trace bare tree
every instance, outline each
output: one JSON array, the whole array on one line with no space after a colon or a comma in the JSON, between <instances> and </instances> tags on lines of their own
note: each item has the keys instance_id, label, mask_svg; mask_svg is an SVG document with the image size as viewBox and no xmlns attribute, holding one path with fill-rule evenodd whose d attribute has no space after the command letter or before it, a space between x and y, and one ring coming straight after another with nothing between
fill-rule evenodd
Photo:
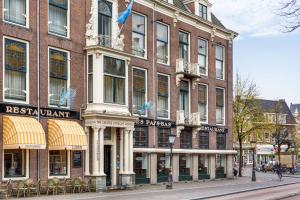
<instances>
[{"instance_id":1,"label":"bare tree","mask_svg":"<svg viewBox=\"0 0 300 200\"><path fill-rule=\"evenodd\" d=\"M285 31L286 32L292 32L299 28L300 26L300 0L286 0L281 9L280 10L280 16L283 16L286 20L286 24L284 25Z\"/></svg>"}]
</instances>

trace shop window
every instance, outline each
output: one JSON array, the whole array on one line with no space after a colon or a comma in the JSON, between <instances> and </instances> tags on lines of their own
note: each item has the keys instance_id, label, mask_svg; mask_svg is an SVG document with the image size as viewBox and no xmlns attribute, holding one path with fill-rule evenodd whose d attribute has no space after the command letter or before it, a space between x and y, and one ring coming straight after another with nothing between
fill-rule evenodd
<instances>
[{"instance_id":1,"label":"shop window","mask_svg":"<svg viewBox=\"0 0 300 200\"><path fill-rule=\"evenodd\" d=\"M216 178L223 178L226 176L224 175L226 172L226 155L216 154Z\"/></svg>"},{"instance_id":2,"label":"shop window","mask_svg":"<svg viewBox=\"0 0 300 200\"><path fill-rule=\"evenodd\" d=\"M164 182L168 181L168 177L169 173L170 161L169 156L168 158L166 154L157 154L157 182Z\"/></svg>"},{"instance_id":3,"label":"shop window","mask_svg":"<svg viewBox=\"0 0 300 200\"><path fill-rule=\"evenodd\" d=\"M68 0L49 0L49 15L48 24L49 32L58 35L67 37L68 33Z\"/></svg>"},{"instance_id":4,"label":"shop window","mask_svg":"<svg viewBox=\"0 0 300 200\"><path fill-rule=\"evenodd\" d=\"M180 30L179 35L179 58L183 59L183 60L186 64L189 60L189 34L184 32L181 32Z\"/></svg>"},{"instance_id":5,"label":"shop window","mask_svg":"<svg viewBox=\"0 0 300 200\"><path fill-rule=\"evenodd\" d=\"M52 176L67 176L68 174L68 155L66 150L50 150L49 153L49 175Z\"/></svg>"},{"instance_id":6,"label":"shop window","mask_svg":"<svg viewBox=\"0 0 300 200\"><path fill-rule=\"evenodd\" d=\"M132 16L132 52L133 54L141 57L145 57L145 48L146 44L145 40L146 28L146 17L142 15L135 13L133 13Z\"/></svg>"},{"instance_id":7,"label":"shop window","mask_svg":"<svg viewBox=\"0 0 300 200\"><path fill-rule=\"evenodd\" d=\"M157 32L156 36L157 40L157 62L159 63L168 64L169 60L169 36L168 34L169 28L168 26L161 23L156 23Z\"/></svg>"},{"instance_id":8,"label":"shop window","mask_svg":"<svg viewBox=\"0 0 300 200\"><path fill-rule=\"evenodd\" d=\"M192 147L192 131L190 130L183 130L180 135L180 148L187 149L191 149Z\"/></svg>"},{"instance_id":9,"label":"shop window","mask_svg":"<svg viewBox=\"0 0 300 200\"><path fill-rule=\"evenodd\" d=\"M68 87L69 74L68 59L69 57L68 52L58 50L49 48L49 53L49 103L51 106L66 107L68 106L68 98L65 98L66 93L67 95Z\"/></svg>"},{"instance_id":10,"label":"shop window","mask_svg":"<svg viewBox=\"0 0 300 200\"><path fill-rule=\"evenodd\" d=\"M224 125L225 123L225 90L222 88L216 88L216 123L220 125Z\"/></svg>"},{"instance_id":11,"label":"shop window","mask_svg":"<svg viewBox=\"0 0 300 200\"><path fill-rule=\"evenodd\" d=\"M112 28L112 3L104 0L98 0L98 27L99 43L101 46L110 47L111 47L112 41L111 42Z\"/></svg>"},{"instance_id":12,"label":"shop window","mask_svg":"<svg viewBox=\"0 0 300 200\"><path fill-rule=\"evenodd\" d=\"M114 58L104 56L104 102L107 103L118 104L125 105L125 84L126 72L125 61Z\"/></svg>"},{"instance_id":13,"label":"shop window","mask_svg":"<svg viewBox=\"0 0 300 200\"><path fill-rule=\"evenodd\" d=\"M191 168L190 164L191 164L190 156L186 154L180 154L179 157L179 174L186 175L190 175L190 166Z\"/></svg>"},{"instance_id":14,"label":"shop window","mask_svg":"<svg viewBox=\"0 0 300 200\"><path fill-rule=\"evenodd\" d=\"M226 148L226 134L222 133L217 133L216 136L217 137L216 140L216 145L218 150L225 150Z\"/></svg>"},{"instance_id":15,"label":"shop window","mask_svg":"<svg viewBox=\"0 0 300 200\"><path fill-rule=\"evenodd\" d=\"M207 75L208 71L207 70L207 59L208 49L207 51L208 44L207 40L202 39L198 39L198 63L200 74L205 75Z\"/></svg>"},{"instance_id":16,"label":"shop window","mask_svg":"<svg viewBox=\"0 0 300 200\"><path fill-rule=\"evenodd\" d=\"M157 98L158 102L157 113L158 117L163 118L169 118L169 76L158 74L158 96Z\"/></svg>"},{"instance_id":17,"label":"shop window","mask_svg":"<svg viewBox=\"0 0 300 200\"><path fill-rule=\"evenodd\" d=\"M27 43L16 41L11 39L5 38L5 81L4 86L5 100L20 101L24 102L28 100L28 96L27 73L28 69L27 50Z\"/></svg>"},{"instance_id":18,"label":"shop window","mask_svg":"<svg viewBox=\"0 0 300 200\"><path fill-rule=\"evenodd\" d=\"M111 127L106 127L104 130L104 140L111 141L112 137L111 139L111 134L112 130Z\"/></svg>"},{"instance_id":19,"label":"shop window","mask_svg":"<svg viewBox=\"0 0 300 200\"><path fill-rule=\"evenodd\" d=\"M134 153L134 171L136 175L136 176L140 176L141 178L141 176L146 177L147 175L147 170L148 166L147 159L147 154L141 153Z\"/></svg>"},{"instance_id":20,"label":"shop window","mask_svg":"<svg viewBox=\"0 0 300 200\"><path fill-rule=\"evenodd\" d=\"M133 114L143 115L144 116L146 115L146 111L144 107L144 106L146 99L146 81L147 83L146 74L146 70L143 69L133 68L133 110Z\"/></svg>"},{"instance_id":21,"label":"shop window","mask_svg":"<svg viewBox=\"0 0 300 200\"><path fill-rule=\"evenodd\" d=\"M4 150L4 178L12 178L25 177L27 176L26 171L26 162L27 164L26 155L26 150L17 149L15 150Z\"/></svg>"},{"instance_id":22,"label":"shop window","mask_svg":"<svg viewBox=\"0 0 300 200\"><path fill-rule=\"evenodd\" d=\"M207 85L199 84L198 87L198 111L200 114L200 121L204 123L207 123L208 121L208 106L207 89Z\"/></svg>"},{"instance_id":23,"label":"shop window","mask_svg":"<svg viewBox=\"0 0 300 200\"><path fill-rule=\"evenodd\" d=\"M216 79L224 80L224 47L222 46L216 45L215 49L216 51Z\"/></svg>"},{"instance_id":24,"label":"shop window","mask_svg":"<svg viewBox=\"0 0 300 200\"><path fill-rule=\"evenodd\" d=\"M4 19L5 21L14 23L19 25L26 26L27 20L26 5L27 7L28 0L4 0L4 10L3 8L4 14Z\"/></svg>"},{"instance_id":25,"label":"shop window","mask_svg":"<svg viewBox=\"0 0 300 200\"><path fill-rule=\"evenodd\" d=\"M171 132L171 130L170 129L158 128L158 146L161 147L169 147L169 135Z\"/></svg>"},{"instance_id":26,"label":"shop window","mask_svg":"<svg viewBox=\"0 0 300 200\"><path fill-rule=\"evenodd\" d=\"M199 149L209 149L209 132L199 132Z\"/></svg>"},{"instance_id":27,"label":"shop window","mask_svg":"<svg viewBox=\"0 0 300 200\"><path fill-rule=\"evenodd\" d=\"M133 132L134 140L134 147L147 147L148 145L148 127L135 127L134 134Z\"/></svg>"},{"instance_id":28,"label":"shop window","mask_svg":"<svg viewBox=\"0 0 300 200\"><path fill-rule=\"evenodd\" d=\"M209 170L208 172L209 166L209 162L208 155L204 154L200 154L199 156L198 154L198 173L201 174L209 174Z\"/></svg>"}]
</instances>

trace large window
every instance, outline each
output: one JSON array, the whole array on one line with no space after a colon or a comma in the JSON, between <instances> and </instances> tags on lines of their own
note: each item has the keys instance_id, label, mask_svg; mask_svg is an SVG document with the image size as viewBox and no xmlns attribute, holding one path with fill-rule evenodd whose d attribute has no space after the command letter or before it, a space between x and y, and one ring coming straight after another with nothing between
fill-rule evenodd
<instances>
[{"instance_id":1,"label":"large window","mask_svg":"<svg viewBox=\"0 0 300 200\"><path fill-rule=\"evenodd\" d=\"M68 65L68 54L67 52L49 48L49 52L49 92L49 104L53 106L60 106L67 107L68 102L67 98L62 97L65 95L68 89L68 81L69 77L68 76L69 72Z\"/></svg>"},{"instance_id":2,"label":"large window","mask_svg":"<svg viewBox=\"0 0 300 200\"><path fill-rule=\"evenodd\" d=\"M204 4L199 4L199 16L204 19L207 20L207 6L203 5Z\"/></svg>"},{"instance_id":3,"label":"large window","mask_svg":"<svg viewBox=\"0 0 300 200\"><path fill-rule=\"evenodd\" d=\"M226 124L225 123L225 118L224 120L225 116L225 94L224 89L220 88L216 88L216 123L222 125Z\"/></svg>"},{"instance_id":4,"label":"large window","mask_svg":"<svg viewBox=\"0 0 300 200\"><path fill-rule=\"evenodd\" d=\"M180 148L187 149L191 149L192 147L192 130L189 129L181 131L180 138Z\"/></svg>"},{"instance_id":5,"label":"large window","mask_svg":"<svg viewBox=\"0 0 300 200\"><path fill-rule=\"evenodd\" d=\"M216 79L220 79L223 80L224 78L224 47L222 46L216 45L216 73Z\"/></svg>"},{"instance_id":6,"label":"large window","mask_svg":"<svg viewBox=\"0 0 300 200\"><path fill-rule=\"evenodd\" d=\"M216 133L216 138L217 136L216 141L216 146L218 150L225 150L226 148L226 134L224 133Z\"/></svg>"},{"instance_id":7,"label":"large window","mask_svg":"<svg viewBox=\"0 0 300 200\"><path fill-rule=\"evenodd\" d=\"M145 39L146 29L146 23L145 16L137 14L138 13L133 13L132 16L132 52L133 54L141 57L145 57L145 49L146 43Z\"/></svg>"},{"instance_id":8,"label":"large window","mask_svg":"<svg viewBox=\"0 0 300 200\"><path fill-rule=\"evenodd\" d=\"M133 68L133 113L135 114L142 115L146 115L146 109L145 111L144 106L146 99L146 84L147 80L146 75L146 70L135 68Z\"/></svg>"},{"instance_id":9,"label":"large window","mask_svg":"<svg viewBox=\"0 0 300 200\"><path fill-rule=\"evenodd\" d=\"M50 150L49 153L49 175L52 176L67 176L68 174L68 154L66 150Z\"/></svg>"},{"instance_id":10,"label":"large window","mask_svg":"<svg viewBox=\"0 0 300 200\"><path fill-rule=\"evenodd\" d=\"M109 2L104 0L98 0L98 25L99 43L100 45L108 47L111 47L111 41L112 21L112 3Z\"/></svg>"},{"instance_id":11,"label":"large window","mask_svg":"<svg viewBox=\"0 0 300 200\"><path fill-rule=\"evenodd\" d=\"M179 58L183 59L185 63L189 61L189 34L184 32L181 32L180 30L179 35Z\"/></svg>"},{"instance_id":12,"label":"large window","mask_svg":"<svg viewBox=\"0 0 300 200\"><path fill-rule=\"evenodd\" d=\"M49 0L49 16L48 23L49 27L49 32L55 34L63 36L67 36L68 34L68 0Z\"/></svg>"},{"instance_id":13,"label":"large window","mask_svg":"<svg viewBox=\"0 0 300 200\"><path fill-rule=\"evenodd\" d=\"M88 55L88 103L93 103L93 55Z\"/></svg>"},{"instance_id":14,"label":"large window","mask_svg":"<svg viewBox=\"0 0 300 200\"><path fill-rule=\"evenodd\" d=\"M203 174L209 174L209 156L206 154L202 154L198 155L198 172L200 175Z\"/></svg>"},{"instance_id":15,"label":"large window","mask_svg":"<svg viewBox=\"0 0 300 200\"><path fill-rule=\"evenodd\" d=\"M133 134L134 140L134 147L147 147L148 145L148 127L146 127L136 126Z\"/></svg>"},{"instance_id":16,"label":"large window","mask_svg":"<svg viewBox=\"0 0 300 200\"><path fill-rule=\"evenodd\" d=\"M158 97L157 101L158 101L157 113L158 117L163 118L169 118L169 77L164 75L158 74Z\"/></svg>"},{"instance_id":17,"label":"large window","mask_svg":"<svg viewBox=\"0 0 300 200\"><path fill-rule=\"evenodd\" d=\"M162 128L158 128L158 147L169 147L169 140L168 142L169 135L171 132L171 130L169 129Z\"/></svg>"},{"instance_id":18,"label":"large window","mask_svg":"<svg viewBox=\"0 0 300 200\"><path fill-rule=\"evenodd\" d=\"M207 85L199 84L198 89L198 111L200 114L200 120L201 122L206 123L208 122L208 106L207 89Z\"/></svg>"},{"instance_id":19,"label":"large window","mask_svg":"<svg viewBox=\"0 0 300 200\"><path fill-rule=\"evenodd\" d=\"M26 9L27 11L26 6L27 0L4 0L4 10L3 8L4 14L4 20L10 22L20 25L26 26L26 22L27 20L26 18L27 16Z\"/></svg>"},{"instance_id":20,"label":"large window","mask_svg":"<svg viewBox=\"0 0 300 200\"><path fill-rule=\"evenodd\" d=\"M125 62L126 61L104 56L104 101L105 103L109 103L125 105L125 83L126 71Z\"/></svg>"},{"instance_id":21,"label":"large window","mask_svg":"<svg viewBox=\"0 0 300 200\"><path fill-rule=\"evenodd\" d=\"M201 132L203 131L199 132L199 149L209 149L209 132Z\"/></svg>"},{"instance_id":22,"label":"large window","mask_svg":"<svg viewBox=\"0 0 300 200\"><path fill-rule=\"evenodd\" d=\"M186 117L190 116L189 115L189 82L187 81L181 81L180 84L180 94L179 98L180 110L184 111L185 118Z\"/></svg>"},{"instance_id":23,"label":"large window","mask_svg":"<svg viewBox=\"0 0 300 200\"><path fill-rule=\"evenodd\" d=\"M16 149L14 150L4 150L4 178L10 178L25 177L27 176L26 171L26 162L27 164L26 155L26 150Z\"/></svg>"},{"instance_id":24,"label":"large window","mask_svg":"<svg viewBox=\"0 0 300 200\"><path fill-rule=\"evenodd\" d=\"M208 48L207 42L208 44L207 40L202 39L198 39L198 62L199 70L202 75L206 75L208 74L207 65L207 53L208 51L207 46Z\"/></svg>"},{"instance_id":25,"label":"large window","mask_svg":"<svg viewBox=\"0 0 300 200\"><path fill-rule=\"evenodd\" d=\"M4 57L5 61L5 81L4 86L5 100L27 101L28 97L28 92L27 94L28 89L27 82L28 61L27 43L5 38L5 53Z\"/></svg>"},{"instance_id":26,"label":"large window","mask_svg":"<svg viewBox=\"0 0 300 200\"><path fill-rule=\"evenodd\" d=\"M157 40L157 62L165 64L168 64L169 58L169 51L168 47L169 43L168 34L168 26L160 23L156 23L157 25L157 36L156 34Z\"/></svg>"}]
</instances>

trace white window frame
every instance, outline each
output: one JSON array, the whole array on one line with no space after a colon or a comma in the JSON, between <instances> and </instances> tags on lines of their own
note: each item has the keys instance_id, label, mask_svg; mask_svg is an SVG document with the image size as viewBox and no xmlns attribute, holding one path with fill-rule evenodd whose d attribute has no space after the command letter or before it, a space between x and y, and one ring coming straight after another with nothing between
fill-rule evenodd
<instances>
[{"instance_id":1,"label":"white window frame","mask_svg":"<svg viewBox=\"0 0 300 200\"><path fill-rule=\"evenodd\" d=\"M59 107L55 105L50 105L50 49L56 50L59 51L66 53L67 53L67 57L68 76L67 85L67 89L70 89L70 76L71 78L70 73L71 75L70 68L71 70L70 65L70 61L71 61L70 57L70 53L69 51L54 47L50 46L48 46L48 106L51 107L55 108ZM68 106L60 106L60 108L64 108L69 109L70 107L70 105L66 105Z\"/></svg>"},{"instance_id":2,"label":"white window frame","mask_svg":"<svg viewBox=\"0 0 300 200\"><path fill-rule=\"evenodd\" d=\"M156 59L156 63L163 65L170 66L170 26L168 24L157 21L156 24L158 23L164 26L167 26L168 34L168 45L167 49L168 47L167 63L163 63L158 61L157 58L157 27L155 27L156 31L155 36L156 37L155 44L155 49L156 47L155 51L156 53L155 55Z\"/></svg>"},{"instance_id":3,"label":"white window frame","mask_svg":"<svg viewBox=\"0 0 300 200\"><path fill-rule=\"evenodd\" d=\"M223 77L220 79L217 77L217 74L215 74L217 80L221 80L225 80L225 56L226 58L225 52L226 54L225 50L225 46L217 44L215 47L215 70L216 68L216 63L217 59L216 54L216 50L217 46L222 48L223 50L223 61L222 65L223 69L222 71L223 73Z\"/></svg>"},{"instance_id":4,"label":"white window frame","mask_svg":"<svg viewBox=\"0 0 300 200\"><path fill-rule=\"evenodd\" d=\"M29 55L29 42L24 40L22 40L7 36L3 36L3 101L5 102L18 103L25 104L29 104L30 91L29 90L29 72L30 74L29 60L30 56ZM5 40L7 39L14 40L18 42L21 42L26 44L26 80L26 101L15 100L7 99L5 97Z\"/></svg>"},{"instance_id":5,"label":"white window frame","mask_svg":"<svg viewBox=\"0 0 300 200\"><path fill-rule=\"evenodd\" d=\"M15 181L20 180L27 180L29 177L29 166L30 168L29 163L30 159L29 158L30 154L29 156L29 149L24 149L26 155L25 166L25 177L9 177L5 178L4 165L4 156L5 152L4 154L5 149L3 149L2 152L2 179L3 181L14 180L12 181L17 180ZM8 148L7 150L9 150Z\"/></svg>"},{"instance_id":6,"label":"white window frame","mask_svg":"<svg viewBox=\"0 0 300 200\"><path fill-rule=\"evenodd\" d=\"M133 54L132 55L136 57L146 59L146 61L148 57L147 54L148 56L147 51L147 41L148 43L147 36L148 38L147 31L147 16L138 12L134 11L131 13L138 15L143 16L145 20L145 36L144 34L145 40L144 38L145 42L144 40L145 44L144 55L144 57L143 57ZM131 38L132 40L132 37Z\"/></svg>"},{"instance_id":7,"label":"white window frame","mask_svg":"<svg viewBox=\"0 0 300 200\"><path fill-rule=\"evenodd\" d=\"M208 110L208 88L209 90L208 84L203 83L199 83L198 85L202 85L206 87L206 121L204 122L205 121L201 121L201 116L200 118L200 122L206 124L208 124L209 113ZM198 111L200 115L200 111L198 109Z\"/></svg>"},{"instance_id":8,"label":"white window frame","mask_svg":"<svg viewBox=\"0 0 300 200\"><path fill-rule=\"evenodd\" d=\"M223 118L224 119L222 124L215 123L217 124L215 125L219 125L224 126L226 123L226 95L225 90L226 92L225 88L220 87L216 87L216 89L220 89L223 90L223 96L224 94L223 103L224 107ZM215 115L216 117L216 113L215 111Z\"/></svg>"},{"instance_id":9,"label":"white window frame","mask_svg":"<svg viewBox=\"0 0 300 200\"><path fill-rule=\"evenodd\" d=\"M182 79L181 80L181 81L185 81L188 82L189 88L189 92L188 90L189 94L188 93L189 100L189 108L188 112L190 116L191 112L191 91L192 89L191 84L191 80L187 79L188 78L184 78ZM180 97L180 88L179 90L179 99ZM180 101L179 102L180 104Z\"/></svg>"},{"instance_id":10,"label":"white window frame","mask_svg":"<svg viewBox=\"0 0 300 200\"><path fill-rule=\"evenodd\" d=\"M206 42L206 64L205 69L206 67L206 72L205 74L201 73L200 68L199 70L200 74L206 76L208 76L208 70L209 72L208 68L209 64L208 66L209 59L208 61L209 54L208 56L209 52L208 48L209 48L208 40L204 38L200 37L198 37L197 42L197 47L198 45L198 40L201 40ZM197 62L199 66L199 62L198 57L199 53L197 53ZM198 49L197 50L198 52Z\"/></svg>"},{"instance_id":11,"label":"white window frame","mask_svg":"<svg viewBox=\"0 0 300 200\"><path fill-rule=\"evenodd\" d=\"M158 75L160 75L168 77L168 116L167 118L159 117L156 113L157 117L157 119L162 119L169 120L170 118L170 112L171 114L170 105L170 75L168 74L160 73L158 72L156 77L157 83L158 81ZM158 102L158 89L157 91L156 98L156 102ZM156 111L155 111L157 114L158 109L157 111L158 107L156 107Z\"/></svg>"},{"instance_id":12,"label":"white window frame","mask_svg":"<svg viewBox=\"0 0 300 200\"><path fill-rule=\"evenodd\" d=\"M48 179L53 178L63 179L66 178L70 178L71 162L70 164L71 160L71 150L67 150L64 149L60 150L57 151L67 151L67 175L63 176L54 176L50 175L50 151L52 150L48 150L48 167L47 165L48 171ZM55 151L54 148L53 151Z\"/></svg>"},{"instance_id":13,"label":"white window frame","mask_svg":"<svg viewBox=\"0 0 300 200\"><path fill-rule=\"evenodd\" d=\"M92 74L93 76L93 81L92 79L93 85L93 89L92 87L93 92L92 99L93 97L92 101L93 99L92 103L94 103L94 65L95 59L94 57L95 55L91 53L89 54L87 54L86 59L86 83L87 87L86 92L86 100L87 104L92 104L90 103L89 102L89 81L88 77L89 79L89 74ZM93 70L92 73L89 73L89 56L92 56L93 60L93 68L92 66Z\"/></svg>"},{"instance_id":14,"label":"white window frame","mask_svg":"<svg viewBox=\"0 0 300 200\"><path fill-rule=\"evenodd\" d=\"M59 37L70 39L70 12L71 8L70 4L70 0L67 0L68 2L67 18L67 26L65 27L67 31L67 36L65 36L53 33L49 31L49 25L51 22L49 18L49 1L47 1L48 6L47 4L48 11L47 9L48 15L48 23L47 27L48 31L48 34L53 35Z\"/></svg>"},{"instance_id":15,"label":"white window frame","mask_svg":"<svg viewBox=\"0 0 300 200\"><path fill-rule=\"evenodd\" d=\"M19 24L5 20L5 12L7 11L4 7L4 0L2 0L3 4L2 2L2 9L3 7L2 12L3 10L2 14L2 18L5 23L11 24L22 27L29 28L29 20L30 22L29 13L29 0L26 0L26 12L24 16L26 20L26 24L24 25Z\"/></svg>"},{"instance_id":16,"label":"white window frame","mask_svg":"<svg viewBox=\"0 0 300 200\"><path fill-rule=\"evenodd\" d=\"M188 32L182 29L179 29L178 34L178 39L179 37L179 32L180 32L184 33L188 35L188 62L190 62L191 58L191 47L190 34L191 36L190 32ZM179 40L178 41L179 43Z\"/></svg>"},{"instance_id":17,"label":"white window frame","mask_svg":"<svg viewBox=\"0 0 300 200\"><path fill-rule=\"evenodd\" d=\"M145 102L149 101L148 100L148 81L147 83L148 79L148 73L147 69L142 68L134 66L132 68L132 96L131 94L132 98L132 107L133 105L133 69L136 69L145 71ZM142 116L145 117L149 116L148 115L148 111L145 111L145 115L141 115ZM141 116L136 114L132 114L135 116Z\"/></svg>"}]
</instances>

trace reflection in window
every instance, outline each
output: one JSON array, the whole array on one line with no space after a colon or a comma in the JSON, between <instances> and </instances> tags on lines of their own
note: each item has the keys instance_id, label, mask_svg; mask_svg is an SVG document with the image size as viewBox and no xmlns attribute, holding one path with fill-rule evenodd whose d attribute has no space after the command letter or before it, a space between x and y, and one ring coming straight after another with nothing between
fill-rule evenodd
<instances>
[{"instance_id":1,"label":"reflection in window","mask_svg":"<svg viewBox=\"0 0 300 200\"><path fill-rule=\"evenodd\" d=\"M216 145L218 150L225 150L226 148L226 134L222 133L217 133L216 136L217 137L216 140Z\"/></svg>"},{"instance_id":2,"label":"reflection in window","mask_svg":"<svg viewBox=\"0 0 300 200\"><path fill-rule=\"evenodd\" d=\"M4 0L4 10L3 8L4 14L4 20L6 21L15 23L21 25L26 25L26 0Z\"/></svg>"},{"instance_id":3,"label":"reflection in window","mask_svg":"<svg viewBox=\"0 0 300 200\"><path fill-rule=\"evenodd\" d=\"M207 97L207 85L198 84L198 111L200 114L200 121L206 123L207 123L208 119L207 112L208 108Z\"/></svg>"},{"instance_id":4,"label":"reflection in window","mask_svg":"<svg viewBox=\"0 0 300 200\"><path fill-rule=\"evenodd\" d=\"M65 150L50 150L49 153L49 175L52 176L66 176L68 172L67 169L67 151Z\"/></svg>"},{"instance_id":5,"label":"reflection in window","mask_svg":"<svg viewBox=\"0 0 300 200\"><path fill-rule=\"evenodd\" d=\"M134 143L134 147L147 147L148 145L148 127L146 127L136 126L134 132L133 131Z\"/></svg>"},{"instance_id":6,"label":"reflection in window","mask_svg":"<svg viewBox=\"0 0 300 200\"><path fill-rule=\"evenodd\" d=\"M225 96L224 91L224 89L220 88L216 88L216 123L219 124L223 125L225 122L224 115L225 117L224 109L225 111L224 101L225 99L224 94Z\"/></svg>"},{"instance_id":7,"label":"reflection in window","mask_svg":"<svg viewBox=\"0 0 300 200\"><path fill-rule=\"evenodd\" d=\"M209 132L199 132L199 149L209 149Z\"/></svg>"},{"instance_id":8,"label":"reflection in window","mask_svg":"<svg viewBox=\"0 0 300 200\"><path fill-rule=\"evenodd\" d=\"M157 113L158 117L164 118L168 118L169 116L169 77L164 75L158 74L158 102Z\"/></svg>"},{"instance_id":9,"label":"reflection in window","mask_svg":"<svg viewBox=\"0 0 300 200\"><path fill-rule=\"evenodd\" d=\"M168 64L169 55L168 48L168 26L164 25L160 23L157 23L157 36L156 34L157 40L157 62L165 64Z\"/></svg>"},{"instance_id":10,"label":"reflection in window","mask_svg":"<svg viewBox=\"0 0 300 200\"><path fill-rule=\"evenodd\" d=\"M133 68L133 113L135 114L142 115L146 115L146 110L143 108L145 103L146 93L146 71L141 69Z\"/></svg>"},{"instance_id":11,"label":"reflection in window","mask_svg":"<svg viewBox=\"0 0 300 200\"><path fill-rule=\"evenodd\" d=\"M26 175L26 152L25 150L17 149L15 150L4 150L4 176L5 178L20 177L25 177Z\"/></svg>"},{"instance_id":12,"label":"reflection in window","mask_svg":"<svg viewBox=\"0 0 300 200\"><path fill-rule=\"evenodd\" d=\"M207 20L207 6L203 5L204 4L199 4L199 16L204 19Z\"/></svg>"},{"instance_id":13,"label":"reflection in window","mask_svg":"<svg viewBox=\"0 0 300 200\"><path fill-rule=\"evenodd\" d=\"M145 29L146 31L145 22L145 17L141 15L134 13L132 15L132 48L133 46L132 52L133 54L141 57L145 57Z\"/></svg>"},{"instance_id":14,"label":"reflection in window","mask_svg":"<svg viewBox=\"0 0 300 200\"><path fill-rule=\"evenodd\" d=\"M112 3L104 0L98 0L98 27L99 43L101 46L110 47L111 47L112 41L111 42L112 28Z\"/></svg>"},{"instance_id":15,"label":"reflection in window","mask_svg":"<svg viewBox=\"0 0 300 200\"><path fill-rule=\"evenodd\" d=\"M199 39L198 40L198 63L199 69L201 74L206 75L207 75L207 45L208 47L207 42L207 40Z\"/></svg>"},{"instance_id":16,"label":"reflection in window","mask_svg":"<svg viewBox=\"0 0 300 200\"><path fill-rule=\"evenodd\" d=\"M179 32L179 58L183 59L183 60L186 64L189 60L189 37L188 33L183 32Z\"/></svg>"},{"instance_id":17,"label":"reflection in window","mask_svg":"<svg viewBox=\"0 0 300 200\"><path fill-rule=\"evenodd\" d=\"M48 22L49 26L49 32L63 36L67 36L68 26L68 0L49 0L49 18Z\"/></svg>"},{"instance_id":18,"label":"reflection in window","mask_svg":"<svg viewBox=\"0 0 300 200\"><path fill-rule=\"evenodd\" d=\"M161 147L169 147L169 135L171 132L171 130L170 129L162 128L158 128L158 146Z\"/></svg>"},{"instance_id":19,"label":"reflection in window","mask_svg":"<svg viewBox=\"0 0 300 200\"><path fill-rule=\"evenodd\" d=\"M217 44L215 48L216 52L216 79L220 79L223 80L224 78L224 47L218 45Z\"/></svg>"}]
</instances>

